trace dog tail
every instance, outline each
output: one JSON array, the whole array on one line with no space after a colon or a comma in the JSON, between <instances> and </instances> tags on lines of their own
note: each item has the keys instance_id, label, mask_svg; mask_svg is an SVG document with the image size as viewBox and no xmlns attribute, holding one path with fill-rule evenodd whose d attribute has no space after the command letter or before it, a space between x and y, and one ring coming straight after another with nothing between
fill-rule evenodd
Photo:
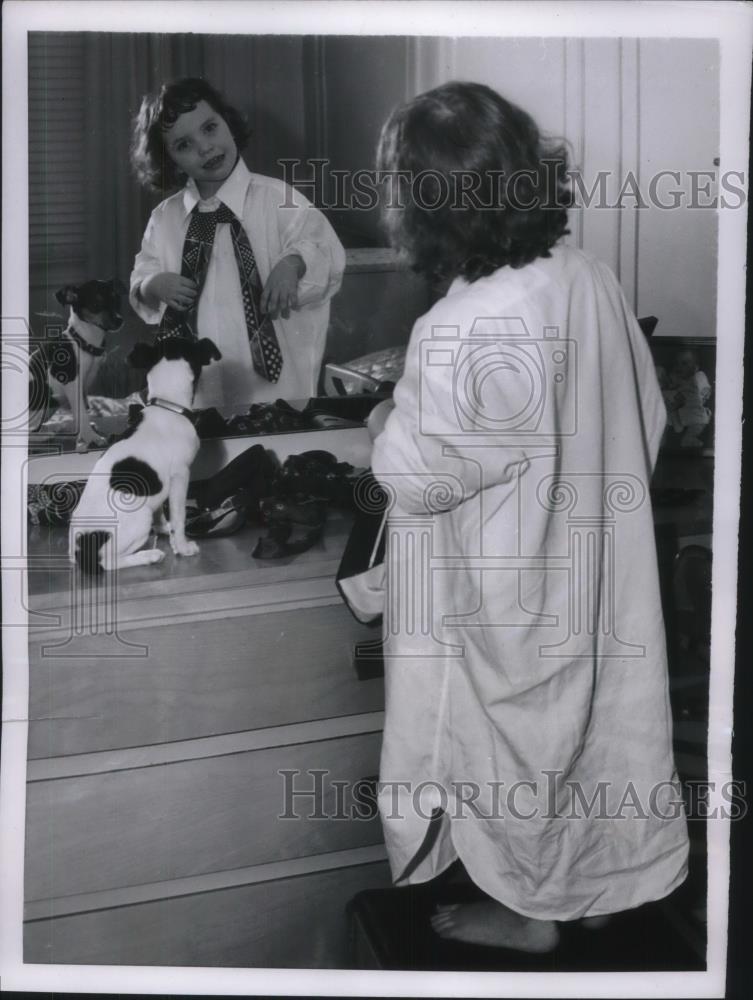
<instances>
[{"instance_id":1,"label":"dog tail","mask_svg":"<svg viewBox=\"0 0 753 1000\"><path fill-rule=\"evenodd\" d=\"M103 572L103 567L100 558L100 551L102 547L111 537L111 531L90 531L79 533L76 538L75 557L76 562L82 572L88 575L96 575Z\"/></svg>"}]
</instances>

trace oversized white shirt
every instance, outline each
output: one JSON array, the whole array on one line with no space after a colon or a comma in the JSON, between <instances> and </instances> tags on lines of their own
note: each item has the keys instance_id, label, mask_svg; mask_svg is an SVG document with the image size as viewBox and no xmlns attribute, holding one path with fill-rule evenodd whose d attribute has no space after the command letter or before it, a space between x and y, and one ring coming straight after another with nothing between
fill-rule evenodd
<instances>
[{"instance_id":1,"label":"oversized white shirt","mask_svg":"<svg viewBox=\"0 0 753 1000\"><path fill-rule=\"evenodd\" d=\"M281 181L250 172L241 158L214 198L202 200L192 179L181 191L161 202L151 214L131 276L130 301L136 313L148 324L158 324L166 306L153 309L138 295L143 280L152 274L166 271L180 274L183 246L191 211L198 202L201 210L213 210L221 200L239 219L248 235L263 286L276 263L291 253L300 254L307 268L298 285L299 309L273 321L284 360L279 382L269 383L254 371L243 309L238 273L229 224L219 225L198 307L198 335L215 341L223 356L222 362L204 368L195 401L195 407L233 407L277 399L306 399L315 394L324 351L329 318L329 300L340 288L346 255L329 222L305 197Z\"/></svg>"},{"instance_id":2,"label":"oversized white shirt","mask_svg":"<svg viewBox=\"0 0 753 1000\"><path fill-rule=\"evenodd\" d=\"M562 245L521 269L504 268L471 284L461 279L413 328L393 410L373 447L372 470L395 500L388 523L385 623L386 721L382 754L380 808L394 878L418 883L434 876L459 857L482 890L518 912L535 918L566 920L621 911L664 896L685 878L688 840L673 760L665 644L649 484L667 417L649 348L611 270L587 254ZM435 808L443 811L433 843L427 818Z\"/></svg>"}]
</instances>

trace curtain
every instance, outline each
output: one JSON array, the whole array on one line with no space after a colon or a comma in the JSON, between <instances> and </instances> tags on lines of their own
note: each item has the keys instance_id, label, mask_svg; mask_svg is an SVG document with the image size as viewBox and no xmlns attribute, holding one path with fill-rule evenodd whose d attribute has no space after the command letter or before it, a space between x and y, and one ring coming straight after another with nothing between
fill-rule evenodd
<instances>
[{"instance_id":1,"label":"curtain","mask_svg":"<svg viewBox=\"0 0 753 1000\"><path fill-rule=\"evenodd\" d=\"M85 38L85 129L83 182L86 190L88 275L100 277L116 276L127 283L150 211L164 195L142 189L131 172L129 157L131 126L144 94L156 91L162 83L184 76L204 75L204 39L200 34L86 33Z\"/></svg>"},{"instance_id":2,"label":"curtain","mask_svg":"<svg viewBox=\"0 0 753 1000\"><path fill-rule=\"evenodd\" d=\"M285 177L280 158L305 158L303 43L301 36L213 35L124 33L85 33L85 137L83 157L87 212L88 273L93 276L115 275L127 282L150 210L166 195L142 190L130 170L129 155L131 125L145 93L156 91L162 83L186 76L203 76L246 116L254 133L243 156L252 171L279 177Z\"/></svg>"}]
</instances>

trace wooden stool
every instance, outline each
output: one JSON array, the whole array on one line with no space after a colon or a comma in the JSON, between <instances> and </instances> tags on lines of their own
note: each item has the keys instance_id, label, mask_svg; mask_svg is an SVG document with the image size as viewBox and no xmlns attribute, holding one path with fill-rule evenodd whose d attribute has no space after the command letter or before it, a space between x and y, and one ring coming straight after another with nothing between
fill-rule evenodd
<instances>
[{"instance_id":1,"label":"wooden stool","mask_svg":"<svg viewBox=\"0 0 753 1000\"><path fill-rule=\"evenodd\" d=\"M560 923L561 940L555 951L542 955L529 955L507 949L467 945L440 938L431 928L429 919L437 903L460 902L481 897L473 885L453 884L440 878L431 883L403 888L362 891L348 903L352 967L357 969L562 972L569 971L651 971L700 970L705 967L704 959L677 928L669 913L670 901L649 904L613 917L605 928L590 931L577 921Z\"/></svg>"}]
</instances>

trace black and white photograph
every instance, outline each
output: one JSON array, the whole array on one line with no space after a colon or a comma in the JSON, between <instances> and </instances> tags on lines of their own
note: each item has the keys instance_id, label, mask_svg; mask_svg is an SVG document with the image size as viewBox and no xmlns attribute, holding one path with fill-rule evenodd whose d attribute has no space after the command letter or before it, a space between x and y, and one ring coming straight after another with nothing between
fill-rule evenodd
<instances>
[{"instance_id":1,"label":"black and white photograph","mask_svg":"<svg viewBox=\"0 0 753 1000\"><path fill-rule=\"evenodd\" d=\"M2 575L3 713L0 965L5 989L66 992L488 996L628 996L725 996L731 828L747 814L746 788L731 767L740 481L752 12L742 4L664 3L32 3L8 2L3 9Z\"/></svg>"}]
</instances>

